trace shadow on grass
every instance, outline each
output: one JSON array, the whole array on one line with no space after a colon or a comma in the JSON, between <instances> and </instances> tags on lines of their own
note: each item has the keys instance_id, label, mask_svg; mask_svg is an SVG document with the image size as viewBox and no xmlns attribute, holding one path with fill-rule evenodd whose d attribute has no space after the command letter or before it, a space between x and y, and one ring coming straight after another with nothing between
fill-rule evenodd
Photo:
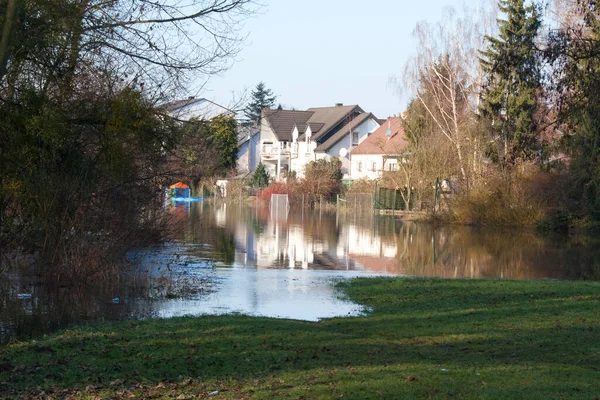
<instances>
[{"instance_id":1,"label":"shadow on grass","mask_svg":"<svg viewBox=\"0 0 600 400\"><path fill-rule=\"evenodd\" d=\"M531 390L542 395L550 389L553 395L565 388L600 380L600 285L593 282L566 282L462 281L426 280L425 279L360 279L339 285L354 301L374 308L371 316L331 319L316 323L240 316L147 320L72 329L37 342L17 343L0 350L0 392L25 393L40 388L85 388L87 385L106 385L118 379L122 384L176 382L188 376L205 381L248 381L287 375L317 385L326 372L343 370L346 390L366 390L368 393L389 393L403 389L390 378L415 371L434 375L433 380L438 379L445 395L460 389L463 396L477 396L477 390L468 386L477 371L494 371L487 380L497 382L504 395ZM423 387L420 396L433 397L440 394L438 386ZM571 376L566 386L556 387L557 377ZM450 370L445 376L434 378L439 371ZM502 381L510 376L512 383Z\"/></svg>"}]
</instances>

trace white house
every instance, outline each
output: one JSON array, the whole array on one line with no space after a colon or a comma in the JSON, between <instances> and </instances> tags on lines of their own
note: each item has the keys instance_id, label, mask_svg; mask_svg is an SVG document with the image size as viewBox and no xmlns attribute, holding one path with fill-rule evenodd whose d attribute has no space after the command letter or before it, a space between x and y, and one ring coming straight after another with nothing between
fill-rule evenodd
<instances>
[{"instance_id":1,"label":"white house","mask_svg":"<svg viewBox=\"0 0 600 400\"><path fill-rule=\"evenodd\" d=\"M383 170L393 171L399 168L398 163L408 144L404 136L404 132L402 128L402 119L399 117L392 117L387 120L376 130L356 147L351 150L350 155L351 170L350 174L352 180L362 178L375 179L379 178Z\"/></svg>"},{"instance_id":2,"label":"white house","mask_svg":"<svg viewBox=\"0 0 600 400\"><path fill-rule=\"evenodd\" d=\"M350 178L351 165L350 162L350 151L361 143L373 132L380 126L378 119L371 113L364 113L359 115L328 139L315 147L316 159L338 157L342 163L342 171L344 179Z\"/></svg>"},{"instance_id":3,"label":"white house","mask_svg":"<svg viewBox=\"0 0 600 400\"><path fill-rule=\"evenodd\" d=\"M290 170L295 172L297 176L302 177L307 164L318 159L339 156L347 174L350 166L348 155L353 143L359 143L379 126L378 120L370 113L366 113L357 105L344 106L340 103L333 107L310 108L306 111L292 110L264 110L260 128L260 142L259 146L260 160L275 179L279 180L285 178Z\"/></svg>"}]
</instances>

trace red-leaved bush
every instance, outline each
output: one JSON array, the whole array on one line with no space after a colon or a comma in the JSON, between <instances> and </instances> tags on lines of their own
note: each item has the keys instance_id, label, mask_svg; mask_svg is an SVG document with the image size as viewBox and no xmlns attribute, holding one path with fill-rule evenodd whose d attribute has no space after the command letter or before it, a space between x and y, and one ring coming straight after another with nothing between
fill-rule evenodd
<instances>
[{"instance_id":1,"label":"red-leaved bush","mask_svg":"<svg viewBox=\"0 0 600 400\"><path fill-rule=\"evenodd\" d=\"M276 194L291 194L293 191L290 185L286 183L274 182L267 187L261 190L257 194L257 198L262 201L269 202L271 198L271 195Z\"/></svg>"}]
</instances>

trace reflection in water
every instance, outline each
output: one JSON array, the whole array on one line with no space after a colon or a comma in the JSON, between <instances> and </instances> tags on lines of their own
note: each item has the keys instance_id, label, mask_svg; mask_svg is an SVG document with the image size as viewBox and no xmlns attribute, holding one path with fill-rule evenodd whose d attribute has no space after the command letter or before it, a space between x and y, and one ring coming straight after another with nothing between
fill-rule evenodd
<instances>
[{"instance_id":1,"label":"reflection in water","mask_svg":"<svg viewBox=\"0 0 600 400\"><path fill-rule=\"evenodd\" d=\"M178 228L174 242L159 248L141 250L131 254L131 259L138 263L137 281L124 281L107 288L59 287L41 284L33 277L13 272L0 281L0 343L16 338L30 338L78 323L99 319L114 320L155 316L165 317L189 314L217 314L230 312L310 320L359 313L363 309L358 305L340 300L331 284L332 280L375 273L397 275L456 278L559 279L600 279L600 249L592 239L542 238L527 232L459 227L434 227L422 224L406 223L392 216L355 215L296 210L282 218L272 218L268 208L248 208L241 205L224 205L193 204L172 207L172 223ZM17 299L19 293L31 293L31 299Z\"/></svg>"},{"instance_id":2,"label":"reflection in water","mask_svg":"<svg viewBox=\"0 0 600 400\"><path fill-rule=\"evenodd\" d=\"M362 216L328 213L293 211L286 220L272 220L268 208L247 208L222 205L215 210L215 223L232 234L239 252L236 262L259 268L279 268L321 270L346 270L367 271L398 275L457 278L558 279L586 279L595 280L600 278L600 252L595 241L590 242L562 237L558 241L540 237L531 232L523 231L466 227L439 227L402 221L392 216Z\"/></svg>"}]
</instances>

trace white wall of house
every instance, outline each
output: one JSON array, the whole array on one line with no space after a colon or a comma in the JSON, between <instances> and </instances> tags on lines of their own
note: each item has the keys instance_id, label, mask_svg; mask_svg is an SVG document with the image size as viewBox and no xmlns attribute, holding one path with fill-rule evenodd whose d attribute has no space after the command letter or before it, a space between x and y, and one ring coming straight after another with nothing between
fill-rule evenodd
<instances>
[{"instance_id":1,"label":"white wall of house","mask_svg":"<svg viewBox=\"0 0 600 400\"><path fill-rule=\"evenodd\" d=\"M371 179L376 179L380 177L383 166L383 155L379 154L353 154L351 157L351 172L350 174L352 180L364 178Z\"/></svg>"},{"instance_id":2,"label":"white wall of house","mask_svg":"<svg viewBox=\"0 0 600 400\"><path fill-rule=\"evenodd\" d=\"M259 143L260 135L255 133L250 139L244 142L240 147L238 153L237 164L237 168L238 172L251 172L255 170L258 164L260 155Z\"/></svg>"},{"instance_id":3,"label":"white wall of house","mask_svg":"<svg viewBox=\"0 0 600 400\"><path fill-rule=\"evenodd\" d=\"M342 172L344 176L344 179L349 179L351 175L350 150L357 145L361 143L374 131L381 125L373 118L369 118L354 129L352 134L349 133L335 144L325 153L317 153L316 159L336 157L339 157L342 164ZM341 158L340 154L342 148L346 150L346 156ZM352 143L353 135L357 142Z\"/></svg>"},{"instance_id":4,"label":"white wall of house","mask_svg":"<svg viewBox=\"0 0 600 400\"><path fill-rule=\"evenodd\" d=\"M249 171L250 147L250 141L246 141L240 145L237 155L237 161L236 163L238 172L245 172Z\"/></svg>"},{"instance_id":5,"label":"white wall of house","mask_svg":"<svg viewBox=\"0 0 600 400\"><path fill-rule=\"evenodd\" d=\"M264 117L261 121L258 149L259 157L259 161L263 163L267 171L272 178L276 178L277 174L278 160L278 148L282 145Z\"/></svg>"},{"instance_id":6,"label":"white wall of house","mask_svg":"<svg viewBox=\"0 0 600 400\"><path fill-rule=\"evenodd\" d=\"M307 143L305 140L298 142L298 150L296 155L292 159L292 170L296 172L296 176L300 178L305 177L305 169L306 165L312 161L316 161L314 150L317 144L312 141Z\"/></svg>"}]
</instances>

